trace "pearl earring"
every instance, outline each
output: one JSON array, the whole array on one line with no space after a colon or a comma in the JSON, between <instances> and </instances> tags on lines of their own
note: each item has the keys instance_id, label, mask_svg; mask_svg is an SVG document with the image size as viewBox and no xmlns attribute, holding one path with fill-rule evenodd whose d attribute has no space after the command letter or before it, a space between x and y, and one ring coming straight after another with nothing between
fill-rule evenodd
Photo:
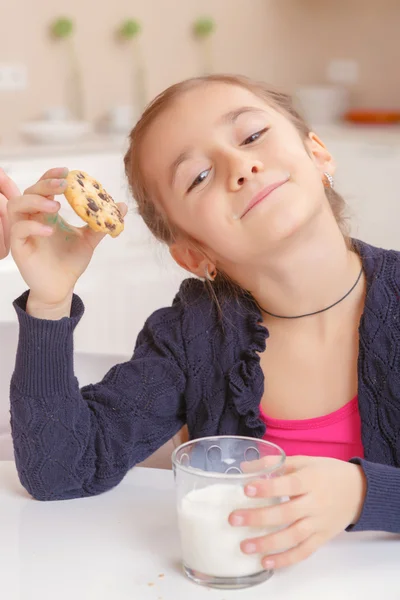
<instances>
[{"instance_id":1,"label":"pearl earring","mask_svg":"<svg viewBox=\"0 0 400 600\"><path fill-rule=\"evenodd\" d=\"M217 273L216 269L214 267L211 273L209 271L208 265L206 265L205 270L205 277L208 281L212 282L215 280Z\"/></svg>"},{"instance_id":2,"label":"pearl earring","mask_svg":"<svg viewBox=\"0 0 400 600\"><path fill-rule=\"evenodd\" d=\"M332 190L334 187L334 179L333 177L330 173L326 172L325 172L323 173L324 177L324 183L325 187L330 187Z\"/></svg>"}]
</instances>

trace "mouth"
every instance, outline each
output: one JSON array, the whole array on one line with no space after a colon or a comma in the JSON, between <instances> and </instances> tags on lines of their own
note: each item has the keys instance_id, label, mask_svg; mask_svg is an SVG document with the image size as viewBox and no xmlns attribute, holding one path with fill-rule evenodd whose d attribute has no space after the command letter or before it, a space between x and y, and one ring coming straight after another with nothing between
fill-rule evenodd
<instances>
[{"instance_id":1,"label":"mouth","mask_svg":"<svg viewBox=\"0 0 400 600\"><path fill-rule=\"evenodd\" d=\"M245 209L239 218L241 219L248 214L251 210L265 199L275 190L280 187L288 181L290 177L289 176L284 179L273 183L267 186L255 195L247 205Z\"/></svg>"}]
</instances>

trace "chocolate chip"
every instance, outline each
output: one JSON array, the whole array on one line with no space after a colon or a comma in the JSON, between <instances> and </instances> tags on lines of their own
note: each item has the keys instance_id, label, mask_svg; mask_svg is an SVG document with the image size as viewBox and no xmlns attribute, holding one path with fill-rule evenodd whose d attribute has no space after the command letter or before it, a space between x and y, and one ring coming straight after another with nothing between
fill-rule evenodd
<instances>
[{"instance_id":1,"label":"chocolate chip","mask_svg":"<svg viewBox=\"0 0 400 600\"><path fill-rule=\"evenodd\" d=\"M91 215L90 211L87 209L86 208L86 213L89 218Z\"/></svg>"},{"instance_id":2,"label":"chocolate chip","mask_svg":"<svg viewBox=\"0 0 400 600\"><path fill-rule=\"evenodd\" d=\"M94 212L98 212L100 209L98 205L96 203L92 198L87 196L86 198L88 207Z\"/></svg>"},{"instance_id":3,"label":"chocolate chip","mask_svg":"<svg viewBox=\"0 0 400 600\"><path fill-rule=\"evenodd\" d=\"M100 193L98 194L99 198L100 198L104 201L107 201L108 203L108 200L105 194L104 193Z\"/></svg>"},{"instance_id":4,"label":"chocolate chip","mask_svg":"<svg viewBox=\"0 0 400 600\"><path fill-rule=\"evenodd\" d=\"M84 184L79 178L77 181L79 185L81 185L82 188L84 188Z\"/></svg>"},{"instance_id":5,"label":"chocolate chip","mask_svg":"<svg viewBox=\"0 0 400 600\"><path fill-rule=\"evenodd\" d=\"M116 225L108 222L105 222L105 226L111 231L114 231L116 229Z\"/></svg>"},{"instance_id":6,"label":"chocolate chip","mask_svg":"<svg viewBox=\"0 0 400 600\"><path fill-rule=\"evenodd\" d=\"M84 174L80 172L80 173L77 174L77 178L84 179L85 179L85 175Z\"/></svg>"},{"instance_id":7,"label":"chocolate chip","mask_svg":"<svg viewBox=\"0 0 400 600\"><path fill-rule=\"evenodd\" d=\"M93 183L93 187L97 189L98 191L100 188L100 187L98 183Z\"/></svg>"}]
</instances>

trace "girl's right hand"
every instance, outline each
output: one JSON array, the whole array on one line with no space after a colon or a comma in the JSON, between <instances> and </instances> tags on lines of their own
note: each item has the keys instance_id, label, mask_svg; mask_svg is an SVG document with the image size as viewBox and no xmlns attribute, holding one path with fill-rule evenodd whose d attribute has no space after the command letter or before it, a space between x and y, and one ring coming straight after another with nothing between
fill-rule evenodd
<instances>
[{"instance_id":1,"label":"girl's right hand","mask_svg":"<svg viewBox=\"0 0 400 600\"><path fill-rule=\"evenodd\" d=\"M23 195L10 200L8 208L11 225L11 253L23 278L30 289L27 311L35 317L54 319L68 316L74 288L77 281L89 264L95 248L106 234L92 231L88 226L79 228L69 225L59 215L60 203L56 201L53 196L63 194L66 188L66 178L69 170L57 168L46 172L36 184L26 190ZM126 215L126 204L119 204L122 215Z\"/></svg>"}]
</instances>

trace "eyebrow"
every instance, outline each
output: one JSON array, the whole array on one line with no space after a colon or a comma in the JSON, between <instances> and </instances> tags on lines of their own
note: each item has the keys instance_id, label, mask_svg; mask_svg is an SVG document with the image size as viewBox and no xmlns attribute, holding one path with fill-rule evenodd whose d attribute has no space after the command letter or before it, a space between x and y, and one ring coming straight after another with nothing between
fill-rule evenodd
<instances>
[{"instance_id":1,"label":"eyebrow","mask_svg":"<svg viewBox=\"0 0 400 600\"><path fill-rule=\"evenodd\" d=\"M263 109L255 107L247 106L243 106L225 114L217 121L217 125L234 124L240 115L251 112L256 113L266 113ZM192 153L192 148L187 148L181 152L171 165L170 170L170 182L171 186L173 185L178 167L184 162L189 159Z\"/></svg>"}]
</instances>

